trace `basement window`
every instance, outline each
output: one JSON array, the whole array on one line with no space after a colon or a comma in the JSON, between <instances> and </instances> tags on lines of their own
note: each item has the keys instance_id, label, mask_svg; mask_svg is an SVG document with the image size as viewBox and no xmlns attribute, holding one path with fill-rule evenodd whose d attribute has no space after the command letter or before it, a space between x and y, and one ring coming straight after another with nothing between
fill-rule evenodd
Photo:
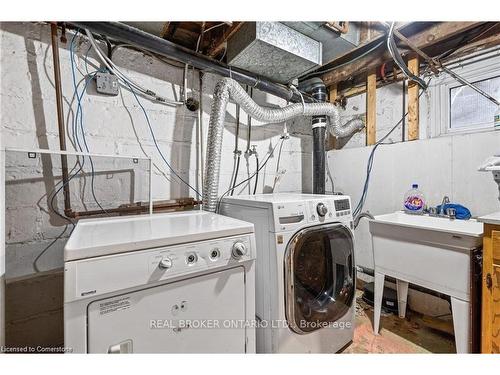
<instances>
[{"instance_id":1,"label":"basement window","mask_svg":"<svg viewBox=\"0 0 500 375\"><path fill-rule=\"evenodd\" d=\"M460 85L449 88L449 101L450 105L449 126L449 131L464 131L483 128L493 127L494 116L497 106L489 100L471 88L465 85ZM498 76L472 82L479 88L496 98L500 98L500 76Z\"/></svg>"}]
</instances>

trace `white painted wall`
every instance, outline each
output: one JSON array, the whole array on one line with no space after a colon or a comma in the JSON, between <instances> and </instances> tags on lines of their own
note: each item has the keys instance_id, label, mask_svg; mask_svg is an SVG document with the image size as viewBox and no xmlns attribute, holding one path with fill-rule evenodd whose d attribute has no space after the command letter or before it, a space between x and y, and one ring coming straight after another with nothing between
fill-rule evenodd
<instances>
[{"instance_id":1,"label":"white painted wall","mask_svg":"<svg viewBox=\"0 0 500 375\"><path fill-rule=\"evenodd\" d=\"M367 199L364 209L375 215L392 212L401 209L403 196L413 183L417 183L426 196L429 205L436 205L440 203L444 195L448 195L452 201L467 206L475 217L500 210L500 203L498 199L498 189L490 173L478 172L477 168L486 158L500 151L500 131L493 130L493 118L490 128L469 132L443 133L447 123L445 113L449 109L444 100L450 80L445 74L433 80L427 93L421 96L420 107L420 141L401 142L402 132L400 127L386 140L394 144L380 146L376 151ZM328 159L336 190L351 195L354 206L359 201L366 174L366 164L372 147L365 147L365 133L361 132L352 137L343 149L328 152ZM402 88L400 84L394 84L377 89L377 140L385 135L402 117ZM472 81L486 75L500 76L500 57L498 52L494 52L489 59L473 59L471 63L461 63L456 71ZM356 231L356 255L358 264L373 269L371 241L366 220L362 220ZM365 112L365 94L350 99L346 111L346 116Z\"/></svg>"},{"instance_id":2,"label":"white painted wall","mask_svg":"<svg viewBox=\"0 0 500 375\"><path fill-rule=\"evenodd\" d=\"M500 210L500 204L498 200L498 189L490 173L478 172L477 168L481 162L500 148L500 132L491 131L481 133L447 136L430 139L381 146L377 149L373 166L368 194L364 210L375 215L392 212L402 209L403 194L410 188L412 183L418 183L420 188L425 194L428 204L434 206L440 203L444 195L448 195L452 202L460 203L469 208L474 216L477 216ZM329 152L329 163L333 173L336 190L350 194L356 204L360 198L365 177L366 163L372 147L363 147ZM373 269L372 250L367 221L362 220L356 231L356 255L358 264Z\"/></svg>"},{"instance_id":3,"label":"white painted wall","mask_svg":"<svg viewBox=\"0 0 500 375\"><path fill-rule=\"evenodd\" d=\"M2 23L0 27L0 78L1 148L35 148L59 150L50 32L49 25L27 23ZM83 98L85 130L91 153L137 156L149 155L163 171L155 171L153 177L153 199L164 199L195 195L173 178L154 147L143 113L131 93L123 89L118 97L100 96L92 84ZM33 262L43 248L55 238L65 223L46 210L44 196L48 193L47 185L42 182L23 187L20 179L19 189L13 190L6 207L11 225L6 228L7 254L6 274L9 278L35 273ZM196 130L199 125L197 113L188 111L184 106L174 108L142 99L162 151L175 170L192 185L198 187L197 175L199 170ZM171 99L179 99L184 69L167 65L143 54L124 49L118 49L113 59L131 78ZM280 169L286 171L274 191L311 191L311 144L308 120L287 124L292 137L284 143ZM227 190L232 170L235 126L235 104L229 104L223 146L225 152L222 162L220 192ZM74 100L69 48L72 34L68 33L68 43L60 46L60 53L66 122L71 123L76 107ZM253 121L251 145L256 144L261 162L278 141L283 128L282 123L259 128L259 122ZM38 267L41 271L62 267L62 252L66 237L39 258ZM202 116L205 141L211 104L211 95L218 77L207 73L203 80L203 99ZM112 207L124 197L118 191L109 188L104 177L96 180L96 191L104 207ZM277 157L272 157L259 178L258 192L269 191L274 181ZM77 49L78 81L82 79L85 68L83 58L89 46L85 38L78 37ZM284 105L285 101L254 90L255 100L262 105ZM241 111L240 150L246 147L247 116ZM189 74L189 88L194 87L193 96L199 97L199 74ZM247 170L244 158L238 175L240 180L255 168L255 160L251 158ZM26 169L10 169L8 178L26 178ZM131 188L125 179L121 182L126 193ZM91 63L97 62L92 50L89 55ZM71 147L71 129L66 143ZM238 192L248 192L248 188L242 188ZM43 174L39 167L36 173ZM139 180L136 184L148 182Z\"/></svg>"}]
</instances>

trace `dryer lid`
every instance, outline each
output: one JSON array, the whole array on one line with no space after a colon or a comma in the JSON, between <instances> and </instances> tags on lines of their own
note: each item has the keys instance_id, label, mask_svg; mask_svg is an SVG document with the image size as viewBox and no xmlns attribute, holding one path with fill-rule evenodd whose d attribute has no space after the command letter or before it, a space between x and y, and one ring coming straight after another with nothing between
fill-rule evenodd
<instances>
[{"instance_id":1,"label":"dryer lid","mask_svg":"<svg viewBox=\"0 0 500 375\"><path fill-rule=\"evenodd\" d=\"M129 217L118 217L80 220L76 226L64 249L64 260L69 261L151 248L189 243L219 238L246 234L255 232L253 224L232 218L203 211L158 214Z\"/></svg>"}]
</instances>

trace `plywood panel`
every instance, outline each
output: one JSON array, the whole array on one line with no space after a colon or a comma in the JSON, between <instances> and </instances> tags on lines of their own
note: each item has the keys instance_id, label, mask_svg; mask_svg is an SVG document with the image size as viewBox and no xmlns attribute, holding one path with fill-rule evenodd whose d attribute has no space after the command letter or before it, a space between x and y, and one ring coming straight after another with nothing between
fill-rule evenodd
<instances>
[{"instance_id":1,"label":"plywood panel","mask_svg":"<svg viewBox=\"0 0 500 375\"><path fill-rule=\"evenodd\" d=\"M495 257L500 251L500 226L488 225L484 225L483 246L483 293L482 304L481 353L500 353L500 265L494 265Z\"/></svg>"},{"instance_id":2,"label":"plywood panel","mask_svg":"<svg viewBox=\"0 0 500 375\"><path fill-rule=\"evenodd\" d=\"M492 283L491 294L491 336L491 348L493 353L500 353L500 227L495 227L491 234L493 266L491 276Z\"/></svg>"},{"instance_id":3,"label":"plywood panel","mask_svg":"<svg viewBox=\"0 0 500 375\"><path fill-rule=\"evenodd\" d=\"M500 267L500 229L498 226L496 229L492 231L492 257L493 265L499 267Z\"/></svg>"},{"instance_id":4,"label":"plywood panel","mask_svg":"<svg viewBox=\"0 0 500 375\"><path fill-rule=\"evenodd\" d=\"M492 308L491 312L492 316L491 333L491 345L493 353L500 353L500 266L494 266L493 268L492 279L493 283L492 290ZM498 243L500 250L500 240Z\"/></svg>"}]
</instances>

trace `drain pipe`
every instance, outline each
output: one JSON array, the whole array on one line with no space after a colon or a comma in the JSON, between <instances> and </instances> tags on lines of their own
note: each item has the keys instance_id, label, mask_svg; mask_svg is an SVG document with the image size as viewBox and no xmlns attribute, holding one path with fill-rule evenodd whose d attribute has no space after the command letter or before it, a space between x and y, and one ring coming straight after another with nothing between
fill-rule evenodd
<instances>
[{"instance_id":1,"label":"drain pipe","mask_svg":"<svg viewBox=\"0 0 500 375\"><path fill-rule=\"evenodd\" d=\"M207 151L203 197L203 209L207 211L216 212L218 201L219 176L222 151L222 141L227 105L230 99L241 106L244 111L258 121L266 123L280 123L299 116L326 116L329 120L329 129L333 136L344 137L364 128L364 121L359 118L354 119L345 124L341 124L339 110L331 103L296 103L280 108L272 108L262 107L253 101L239 83L230 78L224 78L217 83L214 91L207 140ZM326 131L326 123L322 130Z\"/></svg>"},{"instance_id":2,"label":"drain pipe","mask_svg":"<svg viewBox=\"0 0 500 375\"><path fill-rule=\"evenodd\" d=\"M326 176L325 160L326 154L326 149L325 145L326 139L326 132L327 120L326 116L312 116L313 148L312 162L313 174L313 194L325 194ZM318 102L323 103L327 101L327 97L326 86L320 78L313 78L302 82L298 88L310 94Z\"/></svg>"}]
</instances>

